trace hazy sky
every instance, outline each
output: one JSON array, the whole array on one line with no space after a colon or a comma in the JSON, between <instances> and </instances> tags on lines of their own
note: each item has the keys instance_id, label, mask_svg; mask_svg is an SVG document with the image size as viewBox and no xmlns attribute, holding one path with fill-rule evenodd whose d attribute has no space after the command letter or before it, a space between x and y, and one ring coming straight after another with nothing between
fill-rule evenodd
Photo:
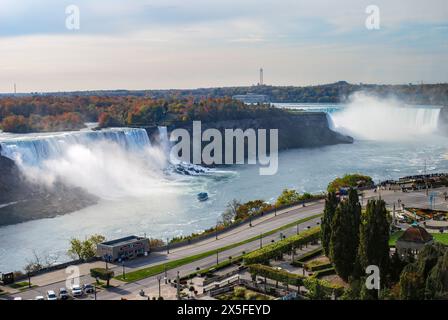
<instances>
[{"instance_id":1,"label":"hazy sky","mask_svg":"<svg viewBox=\"0 0 448 320\"><path fill-rule=\"evenodd\" d=\"M302 1L296 0L72 0L0 0L0 92L11 92L15 81L19 92L72 90L185 88L257 84L259 67L265 69L265 83L276 85L310 85L344 80L355 83L361 82L370 83L448 82L448 0L349 0L345 1L323 0ZM380 30L368 30L364 24L367 18L366 7L373 4L380 8ZM80 30L66 29L67 5L77 5L80 11Z\"/></svg>"}]
</instances>

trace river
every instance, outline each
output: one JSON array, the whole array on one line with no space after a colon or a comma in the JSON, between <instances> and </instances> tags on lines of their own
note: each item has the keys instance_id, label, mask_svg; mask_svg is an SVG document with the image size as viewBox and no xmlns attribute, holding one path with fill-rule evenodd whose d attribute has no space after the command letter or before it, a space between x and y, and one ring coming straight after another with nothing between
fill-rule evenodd
<instances>
[{"instance_id":1,"label":"river","mask_svg":"<svg viewBox=\"0 0 448 320\"><path fill-rule=\"evenodd\" d=\"M325 190L328 182L338 176L355 172L370 175L376 181L394 178L419 173L448 172L448 138L436 135L438 106L422 106L401 110L384 110L377 106L374 113L371 109L355 110L349 105L276 104L282 107L328 112L330 122L334 129L348 133L356 137L353 144L328 146L319 148L290 150L279 153L279 168L276 175L260 177L257 165L238 165L191 176L179 175L165 168L166 158L164 154L165 147L147 146L143 155L136 156L128 150L135 144L139 146L148 143L142 133L129 130L108 133L109 139L91 139L95 142L86 142L75 133L36 135L9 135L0 133L0 141L3 147L8 146L11 158L14 152L23 154L19 161L38 179L50 179L54 175L64 175L70 183L83 187L101 198L98 204L79 211L49 219L36 220L0 228L0 273L23 269L34 253L58 262L67 261L66 251L71 237L83 238L96 233L105 235L109 239L135 234L164 239L200 231L214 225L228 202L235 198L242 201L253 199L274 201L284 188L294 188L301 192L320 192ZM24 148L29 151L29 140L33 140L34 148L42 154L50 152L56 156L44 165L35 157L16 149L21 142L28 141ZM208 192L210 199L200 203L196 198L197 192ZM48 139L54 140L48 145Z\"/></svg>"}]
</instances>

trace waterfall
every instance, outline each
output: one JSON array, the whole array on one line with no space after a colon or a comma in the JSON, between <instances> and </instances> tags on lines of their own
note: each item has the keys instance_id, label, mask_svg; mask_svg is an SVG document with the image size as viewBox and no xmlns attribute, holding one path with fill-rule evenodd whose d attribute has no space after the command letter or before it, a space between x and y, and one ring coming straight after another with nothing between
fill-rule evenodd
<instances>
[{"instance_id":1,"label":"waterfall","mask_svg":"<svg viewBox=\"0 0 448 320\"><path fill-rule=\"evenodd\" d=\"M49 135L33 136L23 136L0 141L2 154L4 156L29 166L39 166L43 161L62 157L70 146L81 145L88 147L88 148L93 146L100 141L107 141L115 143L125 150L132 151L140 151L144 148L152 146L145 129L123 128L111 128L98 131L85 131L75 132L57 133Z\"/></svg>"},{"instance_id":2,"label":"waterfall","mask_svg":"<svg viewBox=\"0 0 448 320\"><path fill-rule=\"evenodd\" d=\"M353 97L350 103L339 111L330 114L331 119L334 126L334 130L353 136L354 138L367 140L390 141L410 140L437 133L438 121L440 113L440 108L435 107L415 106L406 106L394 100L388 99L381 99L369 96L358 94Z\"/></svg>"},{"instance_id":3,"label":"waterfall","mask_svg":"<svg viewBox=\"0 0 448 320\"><path fill-rule=\"evenodd\" d=\"M170 148L171 144L169 140L167 128L166 126L159 126L158 129L159 134L159 138L160 144L166 155L169 155Z\"/></svg>"}]
</instances>

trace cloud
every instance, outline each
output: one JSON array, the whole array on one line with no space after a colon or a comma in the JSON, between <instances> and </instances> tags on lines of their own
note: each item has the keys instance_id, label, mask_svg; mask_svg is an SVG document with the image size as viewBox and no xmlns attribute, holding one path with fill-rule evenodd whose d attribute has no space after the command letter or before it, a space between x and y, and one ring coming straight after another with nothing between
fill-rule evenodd
<instances>
[{"instance_id":1,"label":"cloud","mask_svg":"<svg viewBox=\"0 0 448 320\"><path fill-rule=\"evenodd\" d=\"M448 11L446 0L427 0L423 4L416 0L397 1L375 0L381 11L381 29L376 31L365 30L366 6L373 3L369 0L317 0L309 1L285 0L272 1L264 0L85 0L0 0L0 28L1 68L0 92L9 92L13 81L17 81L19 90L25 91L91 89L96 88L162 88L249 84L256 83L256 72L260 66L265 66L267 82L279 84L301 84L322 83L343 79L355 82L380 82L447 81L447 53L446 34ZM65 29L65 7L70 4L79 5L81 15L81 28L78 32Z\"/></svg>"}]
</instances>

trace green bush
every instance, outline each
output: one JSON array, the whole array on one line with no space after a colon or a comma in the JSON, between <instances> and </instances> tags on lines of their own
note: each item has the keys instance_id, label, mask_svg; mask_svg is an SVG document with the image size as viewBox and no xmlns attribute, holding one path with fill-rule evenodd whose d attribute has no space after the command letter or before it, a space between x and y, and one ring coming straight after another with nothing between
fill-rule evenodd
<instances>
[{"instance_id":1,"label":"green bush","mask_svg":"<svg viewBox=\"0 0 448 320\"><path fill-rule=\"evenodd\" d=\"M302 255L295 260L295 262L299 262L302 266L304 263L304 262L310 259L318 256L322 254L323 252L323 248L321 247L308 252Z\"/></svg>"},{"instance_id":2,"label":"green bush","mask_svg":"<svg viewBox=\"0 0 448 320\"><path fill-rule=\"evenodd\" d=\"M373 186L373 181L371 177L359 174L346 174L348 175L344 175L344 177L340 178L339 177L334 180L328 185L327 190L329 192L337 192L342 188L346 188L350 187L354 188L365 187Z\"/></svg>"},{"instance_id":3,"label":"green bush","mask_svg":"<svg viewBox=\"0 0 448 320\"><path fill-rule=\"evenodd\" d=\"M306 264L305 266L308 271L314 272L331 268L333 268L332 264L330 263L320 263L322 264L312 265Z\"/></svg>"},{"instance_id":4,"label":"green bush","mask_svg":"<svg viewBox=\"0 0 448 320\"><path fill-rule=\"evenodd\" d=\"M329 275L336 274L336 272L333 266L332 266L330 267L329 267L319 270L316 271L313 276L316 278L318 278Z\"/></svg>"},{"instance_id":5,"label":"green bush","mask_svg":"<svg viewBox=\"0 0 448 320\"><path fill-rule=\"evenodd\" d=\"M327 281L318 279L314 277L308 277L304 279L303 283L309 292L308 294L309 298L314 299L329 299L334 292L335 296L337 297L341 296L344 292L344 287L336 284L333 284Z\"/></svg>"},{"instance_id":6,"label":"green bush","mask_svg":"<svg viewBox=\"0 0 448 320\"><path fill-rule=\"evenodd\" d=\"M252 275L256 275L268 278L270 279L297 286L302 285L304 277L303 276L288 272L284 270L280 270L264 265L258 264L248 265L249 271Z\"/></svg>"},{"instance_id":7,"label":"green bush","mask_svg":"<svg viewBox=\"0 0 448 320\"><path fill-rule=\"evenodd\" d=\"M278 258L282 256L283 254L291 251L293 247L296 248L302 245L304 245L317 240L320 238L320 226L317 226L301 233L277 242L266 246L262 248L249 253L244 256L244 261L246 265L252 264L263 263L268 263L270 259Z\"/></svg>"},{"instance_id":8,"label":"green bush","mask_svg":"<svg viewBox=\"0 0 448 320\"><path fill-rule=\"evenodd\" d=\"M90 273L91 277L102 280L107 281L107 284L105 285L109 286L109 282L114 276L114 271L110 270L106 270L105 268L92 268L91 270L90 268Z\"/></svg>"}]
</instances>

